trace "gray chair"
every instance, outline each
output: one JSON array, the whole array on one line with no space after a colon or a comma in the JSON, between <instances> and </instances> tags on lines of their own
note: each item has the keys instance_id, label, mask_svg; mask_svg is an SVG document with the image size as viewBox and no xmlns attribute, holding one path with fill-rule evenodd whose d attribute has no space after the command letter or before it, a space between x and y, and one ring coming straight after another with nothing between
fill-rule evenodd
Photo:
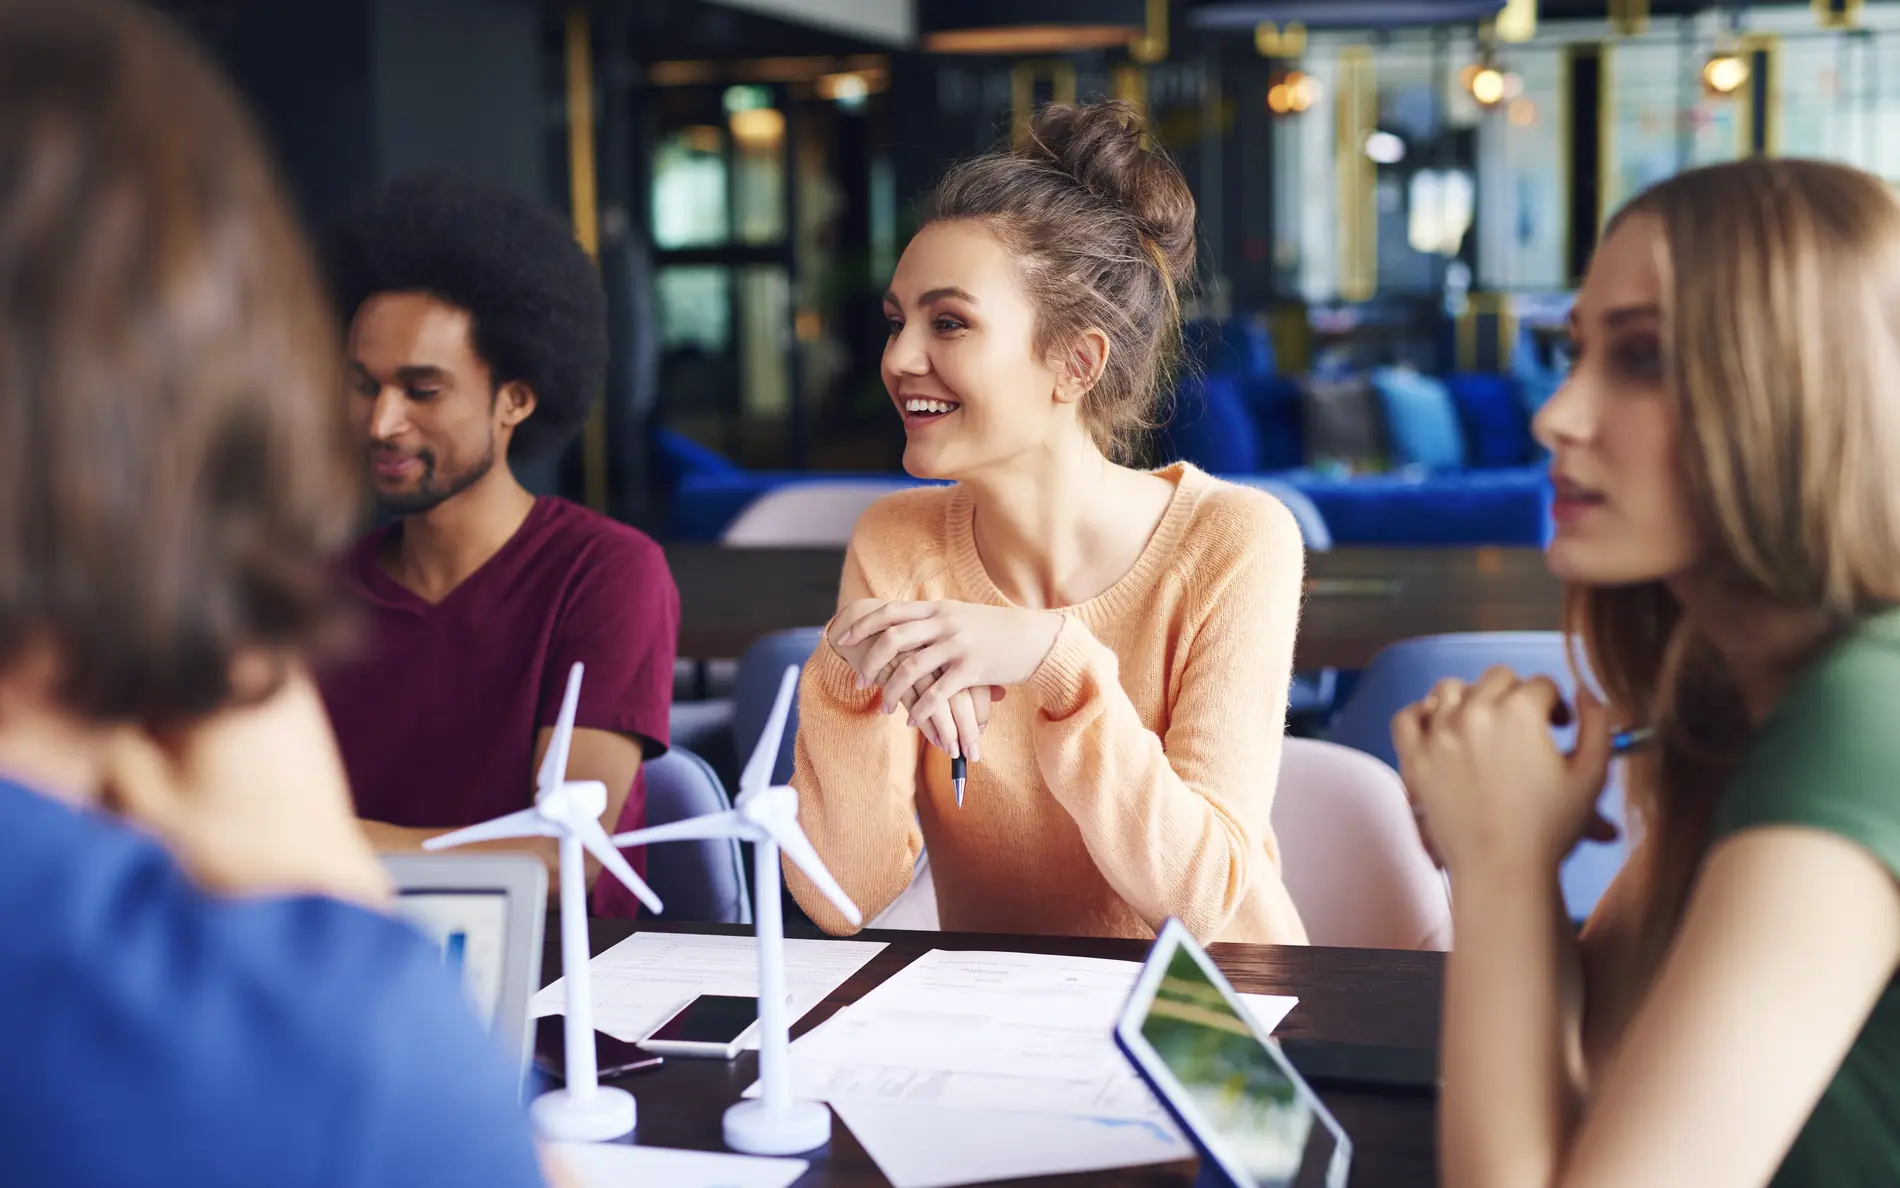
<instances>
[{"instance_id":1,"label":"gray chair","mask_svg":"<svg viewBox=\"0 0 1900 1188\"><path fill-rule=\"evenodd\" d=\"M823 641L823 627L786 629L757 639L741 658L735 682L732 727L732 741L737 762L743 767L762 734L786 667L803 667ZM772 777L774 783L783 784L790 780L794 764L794 745L798 722L797 704L794 700L786 725Z\"/></svg>"},{"instance_id":2,"label":"gray chair","mask_svg":"<svg viewBox=\"0 0 1900 1188\"><path fill-rule=\"evenodd\" d=\"M1549 676L1570 700L1575 698L1575 685L1561 632L1491 632L1426 636L1389 645L1375 656L1335 720L1330 740L1357 749L1396 766L1389 722L1398 711L1425 696L1438 681L1447 677L1473 682L1491 665L1508 666L1521 677ZM1566 906L1573 919L1586 918L1627 857L1627 837L1610 843L1582 842L1564 863L1559 874ZM1598 807L1605 817L1624 825L1621 767L1614 764ZM1574 744L1574 726L1555 731L1558 745L1567 750Z\"/></svg>"},{"instance_id":3,"label":"gray chair","mask_svg":"<svg viewBox=\"0 0 1900 1188\"><path fill-rule=\"evenodd\" d=\"M1285 480L1257 475L1233 477L1232 481L1267 492L1277 498L1293 515L1308 552L1331 551L1333 541L1322 513L1309 496ZM1290 686L1288 708L1289 715L1301 722L1322 718L1333 709L1337 693L1337 672L1334 668L1294 673Z\"/></svg>"},{"instance_id":4,"label":"gray chair","mask_svg":"<svg viewBox=\"0 0 1900 1188\"><path fill-rule=\"evenodd\" d=\"M647 880L664 903L663 920L748 924L753 922L741 845L732 838L657 843L646 848ZM653 826L731 809L731 801L717 774L701 757L677 745L644 765L647 797L646 825Z\"/></svg>"},{"instance_id":5,"label":"gray chair","mask_svg":"<svg viewBox=\"0 0 1900 1188\"><path fill-rule=\"evenodd\" d=\"M669 714L672 742L700 754L729 786L733 784L762 732L785 667L803 666L822 640L822 627L787 629L757 639L737 664L730 697L701 701L675 701ZM794 700L773 774L774 783L788 783L792 772L798 710Z\"/></svg>"}]
</instances>

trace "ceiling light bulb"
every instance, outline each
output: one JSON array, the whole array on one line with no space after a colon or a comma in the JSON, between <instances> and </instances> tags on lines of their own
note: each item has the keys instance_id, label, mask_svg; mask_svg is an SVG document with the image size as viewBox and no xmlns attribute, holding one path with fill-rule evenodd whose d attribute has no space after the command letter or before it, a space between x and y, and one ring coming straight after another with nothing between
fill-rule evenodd
<instances>
[{"instance_id":1,"label":"ceiling light bulb","mask_svg":"<svg viewBox=\"0 0 1900 1188\"><path fill-rule=\"evenodd\" d=\"M1381 130L1373 132L1367 137L1364 148L1367 157L1376 164L1387 165L1397 164L1405 158L1406 148L1402 139L1393 133Z\"/></svg>"},{"instance_id":2,"label":"ceiling light bulb","mask_svg":"<svg viewBox=\"0 0 1900 1188\"><path fill-rule=\"evenodd\" d=\"M1318 102L1320 94L1319 84L1314 77L1303 72L1296 71L1288 76L1287 84L1289 106L1293 112L1304 112Z\"/></svg>"},{"instance_id":3,"label":"ceiling light bulb","mask_svg":"<svg viewBox=\"0 0 1900 1188\"><path fill-rule=\"evenodd\" d=\"M1475 100L1482 105L1489 107L1501 101L1505 92L1505 82L1502 73L1490 66L1481 69L1473 76L1470 89Z\"/></svg>"},{"instance_id":4,"label":"ceiling light bulb","mask_svg":"<svg viewBox=\"0 0 1900 1188\"><path fill-rule=\"evenodd\" d=\"M733 137L741 146L752 148L763 148L775 146L783 140L785 129L785 118L782 112L772 108L756 108L732 113L728 119Z\"/></svg>"},{"instance_id":5,"label":"ceiling light bulb","mask_svg":"<svg viewBox=\"0 0 1900 1188\"><path fill-rule=\"evenodd\" d=\"M1702 72L1705 85L1716 94L1731 94L1743 86L1749 78L1749 65L1743 58L1733 53L1712 56L1705 65Z\"/></svg>"}]
</instances>

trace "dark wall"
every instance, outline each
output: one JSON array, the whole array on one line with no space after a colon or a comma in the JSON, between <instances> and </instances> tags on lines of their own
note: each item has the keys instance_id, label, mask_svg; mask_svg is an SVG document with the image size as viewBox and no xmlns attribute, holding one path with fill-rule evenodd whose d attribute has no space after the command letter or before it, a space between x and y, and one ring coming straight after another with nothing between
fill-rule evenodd
<instances>
[{"instance_id":1,"label":"dark wall","mask_svg":"<svg viewBox=\"0 0 1900 1188\"><path fill-rule=\"evenodd\" d=\"M374 96L374 144L378 175L387 178L426 165L455 165L529 194L550 197L543 154L542 19L537 7L526 0L369 0L368 45Z\"/></svg>"},{"instance_id":2,"label":"dark wall","mask_svg":"<svg viewBox=\"0 0 1900 1188\"><path fill-rule=\"evenodd\" d=\"M371 0L284 0L270 4L218 3L213 0L170 0L158 4L199 37L242 92L273 148L288 183L308 219L319 220L373 184L377 175L373 152L373 89L368 52Z\"/></svg>"},{"instance_id":3,"label":"dark wall","mask_svg":"<svg viewBox=\"0 0 1900 1188\"><path fill-rule=\"evenodd\" d=\"M554 198L544 154L544 20L535 0L155 0L192 30L218 59L252 106L309 221L318 226L341 205L394 175L425 165L452 164L546 200Z\"/></svg>"}]
</instances>

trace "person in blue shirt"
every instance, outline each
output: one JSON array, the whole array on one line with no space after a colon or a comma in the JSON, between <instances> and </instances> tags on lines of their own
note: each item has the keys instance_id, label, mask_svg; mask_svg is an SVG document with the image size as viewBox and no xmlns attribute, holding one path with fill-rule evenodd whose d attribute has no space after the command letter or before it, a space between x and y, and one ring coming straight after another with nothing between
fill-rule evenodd
<instances>
[{"instance_id":1,"label":"person in blue shirt","mask_svg":"<svg viewBox=\"0 0 1900 1188\"><path fill-rule=\"evenodd\" d=\"M0 0L0 569L0 1179L11 1188L141 1185L522 1188L543 1180L513 1071L478 1027L437 952L387 911L390 887L353 820L341 762L307 668L334 630L329 563L351 527L359 488L345 422L337 338L314 268L252 127L220 78L156 15L108 0Z\"/></svg>"}]
</instances>

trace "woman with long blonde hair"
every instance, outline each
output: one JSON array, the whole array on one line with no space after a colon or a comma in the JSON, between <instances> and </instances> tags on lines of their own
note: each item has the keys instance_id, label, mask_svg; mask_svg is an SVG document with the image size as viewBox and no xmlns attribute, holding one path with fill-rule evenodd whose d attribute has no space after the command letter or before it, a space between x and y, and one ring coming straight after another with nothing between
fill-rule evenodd
<instances>
[{"instance_id":1,"label":"woman with long blonde hair","mask_svg":"<svg viewBox=\"0 0 1900 1188\"><path fill-rule=\"evenodd\" d=\"M1569 589L1573 641L1605 697L1578 692L1576 752L1560 754L1548 727L1573 716L1553 683L1494 670L1471 686L1447 680L1393 722L1407 789L1453 881L1455 944L1447 968L1440 1123L1443 1179L1454 1186L1900 1184L1900 610L1900 484L1883 473L1900 451L1900 204L1882 180L1836 164L1755 159L1680 174L1637 197L1611 223L1573 308L1574 371L1534 425L1551 452L1557 526L1547 560ZM1578 938L1563 916L1556 866L1590 822L1610 761L1612 730L1652 727L1655 741L1628 760L1628 791L1640 833L1630 861Z\"/></svg>"}]
</instances>

